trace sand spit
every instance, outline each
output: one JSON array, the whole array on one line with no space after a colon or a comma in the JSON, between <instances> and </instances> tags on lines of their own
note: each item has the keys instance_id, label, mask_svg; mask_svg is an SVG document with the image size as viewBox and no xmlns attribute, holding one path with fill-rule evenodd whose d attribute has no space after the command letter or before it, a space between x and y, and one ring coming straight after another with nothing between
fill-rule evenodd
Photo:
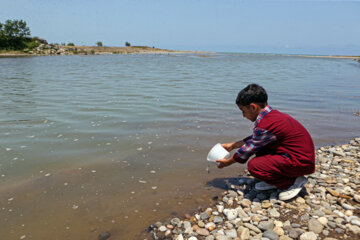
<instances>
[{"instance_id":1,"label":"sand spit","mask_svg":"<svg viewBox=\"0 0 360 240\"><path fill-rule=\"evenodd\" d=\"M350 56L334 55L329 55L325 56L317 55L285 55L288 56L305 57L306 58L329 58L346 59L351 59L356 61L360 61L360 56Z\"/></svg>"},{"instance_id":2,"label":"sand spit","mask_svg":"<svg viewBox=\"0 0 360 240\"><path fill-rule=\"evenodd\" d=\"M173 218L165 222L157 222L149 227L147 239L170 239L181 240L185 239L192 240L202 239L209 240L233 240L258 239L285 240L294 239L307 240L324 239L328 240L343 239L360 239L360 138L356 138L343 145L322 147L316 151L317 171L313 174L308 176L308 182L302 192L296 198L286 201L282 201L278 199L279 190L258 191L253 188L257 180L247 174L238 178L238 184L228 184L228 190L218 197L214 205L199 209L195 214L186 214L183 219Z\"/></svg>"},{"instance_id":3,"label":"sand spit","mask_svg":"<svg viewBox=\"0 0 360 240\"><path fill-rule=\"evenodd\" d=\"M175 50L161 49L152 47L142 46L120 47L107 47L85 46L63 46L48 44L41 44L40 46L28 52L14 51L6 51L0 52L0 57L21 57L38 56L61 55L92 55L115 54L208 54L212 52L194 51L185 51Z\"/></svg>"}]
</instances>

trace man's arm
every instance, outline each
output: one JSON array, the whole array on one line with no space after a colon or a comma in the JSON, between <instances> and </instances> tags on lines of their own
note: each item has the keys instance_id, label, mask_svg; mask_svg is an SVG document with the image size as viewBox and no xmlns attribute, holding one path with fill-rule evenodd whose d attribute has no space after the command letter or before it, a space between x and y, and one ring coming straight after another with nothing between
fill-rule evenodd
<instances>
[{"instance_id":1,"label":"man's arm","mask_svg":"<svg viewBox=\"0 0 360 240\"><path fill-rule=\"evenodd\" d=\"M230 152L231 151L234 149L236 149L241 147L246 143L242 140L241 140L237 142L227 143L222 144L222 148L223 146L226 150Z\"/></svg>"}]
</instances>

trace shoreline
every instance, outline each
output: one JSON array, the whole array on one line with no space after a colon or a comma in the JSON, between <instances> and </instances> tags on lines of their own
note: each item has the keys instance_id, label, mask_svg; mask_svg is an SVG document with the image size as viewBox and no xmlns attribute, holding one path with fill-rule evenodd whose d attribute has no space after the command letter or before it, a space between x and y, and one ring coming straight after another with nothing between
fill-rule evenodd
<instances>
[{"instance_id":1,"label":"shoreline","mask_svg":"<svg viewBox=\"0 0 360 240\"><path fill-rule=\"evenodd\" d=\"M120 47L107 47L85 46L61 46L48 44L48 45L42 44L33 50L26 53L21 51L6 51L0 52L0 58L30 57L37 56L45 56L68 55L100 55L123 54L125 55L130 54L212 54L215 52L197 51L175 50L161 49L152 47L142 46Z\"/></svg>"},{"instance_id":2,"label":"shoreline","mask_svg":"<svg viewBox=\"0 0 360 240\"><path fill-rule=\"evenodd\" d=\"M360 56L352 56L336 55L305 55L298 54L294 55L285 55L288 56L302 57L307 58L327 58L344 59L351 59L356 61L360 61Z\"/></svg>"},{"instance_id":3,"label":"shoreline","mask_svg":"<svg viewBox=\"0 0 360 240\"><path fill-rule=\"evenodd\" d=\"M207 51L197 51L177 50L161 49L152 47L142 46L120 47L108 47L86 46L61 46L49 44L47 45L42 45L41 45L33 51L27 53L19 51L6 51L0 52L0 58L11 58L26 57L43 56L66 55L100 55L123 54L125 55L142 54L200 54L199 57L211 57L208 55L201 55L204 54L217 54L217 52ZM279 54L283 56L293 57L314 58L324 58L347 59L351 59L355 61L360 61L360 56L333 55L329 55L287 54ZM280 55L276 54L273 55Z\"/></svg>"},{"instance_id":4,"label":"shoreline","mask_svg":"<svg viewBox=\"0 0 360 240\"><path fill-rule=\"evenodd\" d=\"M308 176L308 182L305 189L296 197L287 201L278 200L278 190L258 191L254 189L256 181L247 171L246 176L238 177L238 184L228 184L227 189L222 195L214 198L216 202L192 214L187 214L182 218L173 218L163 222L157 222L149 226L145 239L149 240L154 239L196 240L200 239L211 240L229 240L234 239L238 240L253 239L288 240L293 239L310 240L323 239L327 240L344 239L358 239L360 235L360 138L351 139L349 144L322 147L316 150L316 172Z\"/></svg>"}]
</instances>

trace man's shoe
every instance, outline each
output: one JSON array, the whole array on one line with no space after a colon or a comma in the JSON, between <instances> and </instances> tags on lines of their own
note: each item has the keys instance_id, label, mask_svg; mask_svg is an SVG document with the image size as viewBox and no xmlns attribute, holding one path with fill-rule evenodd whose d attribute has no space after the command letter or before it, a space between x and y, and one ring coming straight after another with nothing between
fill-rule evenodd
<instances>
[{"instance_id":1,"label":"man's shoe","mask_svg":"<svg viewBox=\"0 0 360 240\"><path fill-rule=\"evenodd\" d=\"M273 185L271 185L267 183L262 181L263 182L259 182L255 184L255 189L258 190L264 191L265 190L276 189L277 187Z\"/></svg>"},{"instance_id":2,"label":"man's shoe","mask_svg":"<svg viewBox=\"0 0 360 240\"><path fill-rule=\"evenodd\" d=\"M297 177L294 183L291 187L286 190L282 191L279 195L279 200L284 200L282 201L288 200L292 198L293 198L298 195L304 186L307 182L307 178L303 176L299 177Z\"/></svg>"}]
</instances>

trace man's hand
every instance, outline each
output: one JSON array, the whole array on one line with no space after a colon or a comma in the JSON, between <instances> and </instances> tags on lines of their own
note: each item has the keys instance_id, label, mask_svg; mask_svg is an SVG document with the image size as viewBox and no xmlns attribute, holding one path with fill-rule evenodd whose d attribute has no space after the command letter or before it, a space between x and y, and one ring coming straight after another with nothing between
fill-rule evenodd
<instances>
[{"instance_id":1,"label":"man's hand","mask_svg":"<svg viewBox=\"0 0 360 240\"><path fill-rule=\"evenodd\" d=\"M217 167L221 169L221 168L226 167L236 162L233 158L229 158L231 159L220 159L215 161L219 163Z\"/></svg>"}]
</instances>

